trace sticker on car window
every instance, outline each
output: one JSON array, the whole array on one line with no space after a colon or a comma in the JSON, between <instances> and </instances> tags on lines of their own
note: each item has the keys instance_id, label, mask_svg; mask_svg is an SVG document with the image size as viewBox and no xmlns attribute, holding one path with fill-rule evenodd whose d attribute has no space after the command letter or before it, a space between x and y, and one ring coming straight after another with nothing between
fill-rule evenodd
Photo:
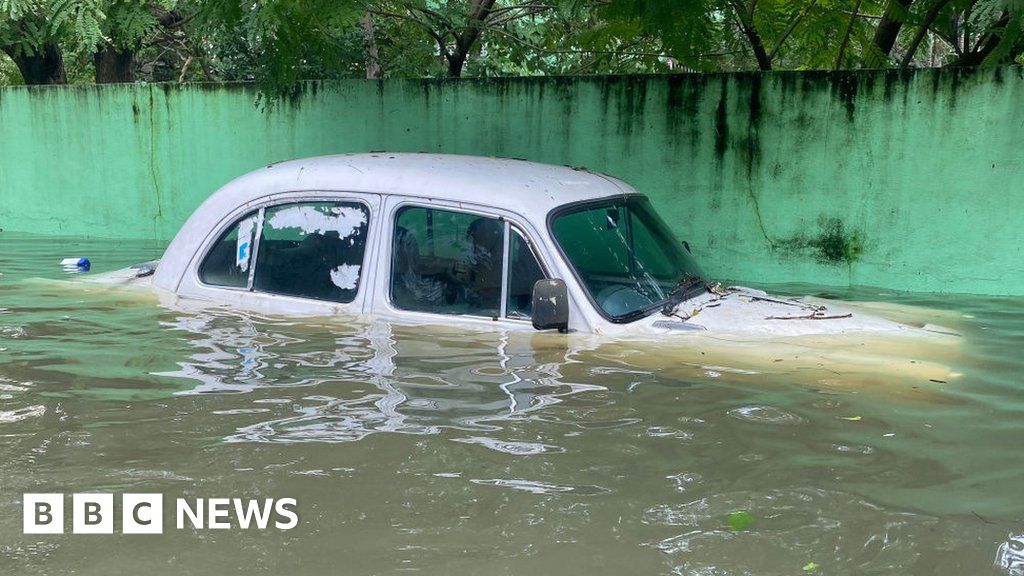
<instances>
[{"instance_id":1,"label":"sticker on car window","mask_svg":"<svg viewBox=\"0 0 1024 576\"><path fill-rule=\"evenodd\" d=\"M275 212L268 222L269 227L275 229L295 228L301 230L305 234L324 234L332 231L338 233L340 239L348 238L356 233L362 225L366 224L366 213L359 208L342 206L324 207L301 205L279 210Z\"/></svg>"},{"instance_id":2,"label":"sticker on car window","mask_svg":"<svg viewBox=\"0 0 1024 576\"><path fill-rule=\"evenodd\" d=\"M253 234L256 222L256 216L254 215L240 221L238 227L238 235L236 243L236 265L241 272L247 272L249 267Z\"/></svg>"},{"instance_id":3,"label":"sticker on car window","mask_svg":"<svg viewBox=\"0 0 1024 576\"><path fill-rule=\"evenodd\" d=\"M332 269L330 273L331 280L334 285L344 290L353 290L357 287L360 274L361 266L357 265L343 264Z\"/></svg>"}]
</instances>

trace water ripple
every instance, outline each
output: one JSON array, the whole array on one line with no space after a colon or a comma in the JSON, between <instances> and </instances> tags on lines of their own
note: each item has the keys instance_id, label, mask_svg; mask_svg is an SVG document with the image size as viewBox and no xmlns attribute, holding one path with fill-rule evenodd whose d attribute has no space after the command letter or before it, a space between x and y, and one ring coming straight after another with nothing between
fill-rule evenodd
<instances>
[{"instance_id":1,"label":"water ripple","mask_svg":"<svg viewBox=\"0 0 1024 576\"><path fill-rule=\"evenodd\" d=\"M47 409L42 405L33 405L13 410L5 411L0 411L0 423L13 423L32 418L43 416Z\"/></svg>"},{"instance_id":2,"label":"water ripple","mask_svg":"<svg viewBox=\"0 0 1024 576\"><path fill-rule=\"evenodd\" d=\"M728 410L727 414L737 419L752 422L777 425L792 425L806 423L803 418L793 413L780 408L766 405L752 405Z\"/></svg>"},{"instance_id":3,"label":"water ripple","mask_svg":"<svg viewBox=\"0 0 1024 576\"><path fill-rule=\"evenodd\" d=\"M889 573L893 567L911 567L924 554L929 554L935 538L954 540L961 526L940 523L936 518L926 515L886 510L859 497L841 492L810 488L791 489L716 494L680 505L657 505L645 511L642 519L647 525L679 528L683 531L648 544L673 558L673 568L684 574L717 573L727 564L729 574L798 573L810 560L834 573ZM727 520L730 514L743 509L752 519L750 525L741 530L730 529Z\"/></svg>"},{"instance_id":4,"label":"water ripple","mask_svg":"<svg viewBox=\"0 0 1024 576\"><path fill-rule=\"evenodd\" d=\"M473 484L496 486L537 494L542 494L546 495L555 494L595 495L611 492L606 488L594 485L562 485L537 481L518 479L470 479Z\"/></svg>"},{"instance_id":5,"label":"water ripple","mask_svg":"<svg viewBox=\"0 0 1024 576\"><path fill-rule=\"evenodd\" d=\"M663 438L673 438L688 441L693 439L694 435L690 432L669 427L661 426L654 426L647 428L646 433L648 437Z\"/></svg>"},{"instance_id":6,"label":"water ripple","mask_svg":"<svg viewBox=\"0 0 1024 576\"><path fill-rule=\"evenodd\" d=\"M561 447L547 444L530 442L512 441L505 441L487 437L468 437L452 439L455 442L479 445L500 452L513 455L533 455L553 453L564 453L566 449Z\"/></svg>"}]
</instances>

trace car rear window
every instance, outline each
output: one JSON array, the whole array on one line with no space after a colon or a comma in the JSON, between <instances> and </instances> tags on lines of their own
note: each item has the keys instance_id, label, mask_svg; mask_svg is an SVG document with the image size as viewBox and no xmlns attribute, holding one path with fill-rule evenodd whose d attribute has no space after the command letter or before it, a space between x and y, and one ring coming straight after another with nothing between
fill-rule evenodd
<instances>
[{"instance_id":1,"label":"car rear window","mask_svg":"<svg viewBox=\"0 0 1024 576\"><path fill-rule=\"evenodd\" d=\"M216 286L239 288L247 288L252 258L253 241L255 236L258 217L258 212L252 212L241 219L224 232L210 250L199 268L199 277L203 283Z\"/></svg>"}]
</instances>

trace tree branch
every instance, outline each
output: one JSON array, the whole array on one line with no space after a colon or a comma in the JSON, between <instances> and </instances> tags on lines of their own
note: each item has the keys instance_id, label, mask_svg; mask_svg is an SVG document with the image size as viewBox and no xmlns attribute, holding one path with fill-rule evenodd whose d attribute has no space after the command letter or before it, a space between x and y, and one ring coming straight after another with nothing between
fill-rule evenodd
<instances>
[{"instance_id":1,"label":"tree branch","mask_svg":"<svg viewBox=\"0 0 1024 576\"><path fill-rule=\"evenodd\" d=\"M367 10L369 14L395 18L412 22L419 26L438 43L441 45L443 52L447 52L445 39L442 36L426 23L413 16L379 10Z\"/></svg>"},{"instance_id":2,"label":"tree branch","mask_svg":"<svg viewBox=\"0 0 1024 576\"><path fill-rule=\"evenodd\" d=\"M783 44L793 32L799 23L806 15L812 7L816 4L818 0L811 0L797 15L793 17L783 34L777 40L775 45L768 55L768 60L773 61Z\"/></svg>"},{"instance_id":3,"label":"tree branch","mask_svg":"<svg viewBox=\"0 0 1024 576\"><path fill-rule=\"evenodd\" d=\"M747 38L758 64L760 70L765 71L772 69L771 60L766 52L761 38L755 27L752 15L746 12L746 8L742 5L741 0L732 0L731 4L733 8L734 15L742 31ZM751 2L750 8L754 9L754 2Z\"/></svg>"},{"instance_id":4,"label":"tree branch","mask_svg":"<svg viewBox=\"0 0 1024 576\"><path fill-rule=\"evenodd\" d=\"M886 8L875 30L873 42L882 54L888 57L892 50L903 24L903 12L907 11L914 0L889 0L886 4Z\"/></svg>"},{"instance_id":5,"label":"tree branch","mask_svg":"<svg viewBox=\"0 0 1024 576\"><path fill-rule=\"evenodd\" d=\"M1007 33L1007 27L1010 23L1011 19L1010 14L1005 10L998 20L990 26L986 32L980 36L974 46L969 52L965 52L955 61L950 64L952 66L977 66L983 64L988 57L997 49L1003 40L1003 35Z\"/></svg>"},{"instance_id":6,"label":"tree branch","mask_svg":"<svg viewBox=\"0 0 1024 576\"><path fill-rule=\"evenodd\" d=\"M662 58L667 56L664 53L656 52L632 51L589 50L583 49L549 49L533 44L515 36L515 35L499 28L493 28L489 32L498 33L523 46L542 53L549 54L588 54L622 56L636 56L653 57Z\"/></svg>"},{"instance_id":7,"label":"tree branch","mask_svg":"<svg viewBox=\"0 0 1024 576\"><path fill-rule=\"evenodd\" d=\"M507 15L502 18L498 18L492 19L487 22L488 26L494 27L495 26L501 26L520 19L538 15L550 10L550 8L543 8L523 12L518 14L513 14Z\"/></svg>"},{"instance_id":8,"label":"tree branch","mask_svg":"<svg viewBox=\"0 0 1024 576\"><path fill-rule=\"evenodd\" d=\"M492 9L491 14L494 15L503 14L503 13L521 9L539 9L543 11L552 9L552 5L542 4L521 4L519 5L499 7Z\"/></svg>"},{"instance_id":9,"label":"tree branch","mask_svg":"<svg viewBox=\"0 0 1024 576\"><path fill-rule=\"evenodd\" d=\"M854 24L862 2L862 0L857 0L854 10L854 14L850 18L845 30L842 42L839 48L835 65L834 70L838 71L842 63L852 30Z\"/></svg>"},{"instance_id":10,"label":"tree branch","mask_svg":"<svg viewBox=\"0 0 1024 576\"><path fill-rule=\"evenodd\" d=\"M914 55L919 47L930 26L934 23L942 9L948 4L949 0L936 0L926 13L921 24L912 40L908 49L900 63L900 68L906 68L912 60Z\"/></svg>"}]
</instances>

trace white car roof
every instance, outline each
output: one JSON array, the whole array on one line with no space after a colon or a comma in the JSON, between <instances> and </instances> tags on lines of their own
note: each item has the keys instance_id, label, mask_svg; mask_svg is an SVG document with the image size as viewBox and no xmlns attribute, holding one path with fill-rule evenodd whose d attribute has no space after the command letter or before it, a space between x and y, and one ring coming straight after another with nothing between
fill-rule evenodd
<instances>
[{"instance_id":1,"label":"white car roof","mask_svg":"<svg viewBox=\"0 0 1024 576\"><path fill-rule=\"evenodd\" d=\"M636 192L629 185L611 177L583 169L535 163L522 160L424 153L365 153L323 156L276 163L245 175L231 182L212 196L233 208L267 193L306 190L363 192L407 195L478 204L525 214L535 214L539 209L544 212L566 203Z\"/></svg>"},{"instance_id":2,"label":"white car roof","mask_svg":"<svg viewBox=\"0 0 1024 576\"><path fill-rule=\"evenodd\" d=\"M470 204L513 212L540 224L552 209L570 203L637 192L631 186L617 179L583 169L542 164L512 159L421 153L386 153L382 152L325 156L276 163L236 178L211 195L192 215L182 227L166 251L156 274L155 284L174 291L186 267L209 234L238 209L276 194L291 192L357 192L408 196Z\"/></svg>"}]
</instances>

